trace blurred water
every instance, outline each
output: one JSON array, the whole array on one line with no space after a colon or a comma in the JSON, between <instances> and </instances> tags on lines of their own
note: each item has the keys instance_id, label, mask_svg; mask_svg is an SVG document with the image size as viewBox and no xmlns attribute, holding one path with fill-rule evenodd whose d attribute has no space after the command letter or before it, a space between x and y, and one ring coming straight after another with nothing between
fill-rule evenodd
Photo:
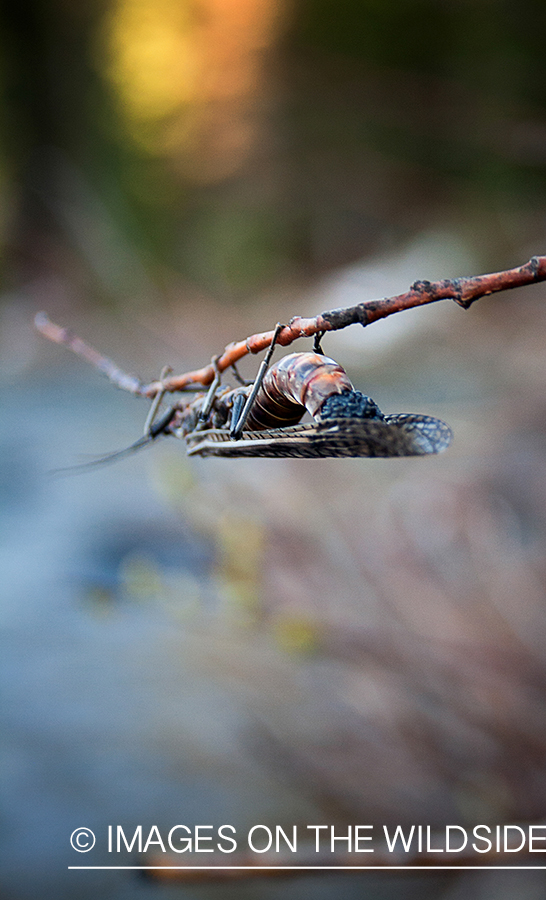
<instances>
[{"instance_id":1,"label":"blurred water","mask_svg":"<svg viewBox=\"0 0 546 900\"><path fill-rule=\"evenodd\" d=\"M4 395L1 416L10 426L2 441L2 663L4 726L2 734L4 813L5 819L2 858L4 884L12 897L55 897L136 895L133 879L66 875L66 865L77 863L67 841L73 829L84 824L103 835L106 822L166 823L232 820L241 810L259 808L265 777L243 757L236 741L245 713L231 692L205 674L196 677L184 634L159 605L124 597L120 584L120 565L130 552L155 561L157 566L200 581L206 594L211 562L210 546L160 504L146 476L147 458L134 458L131 463L63 479L49 477L48 469L70 461L73 446L109 449L131 440L142 418L117 392L71 385L51 374L34 374ZM94 855L93 864L107 861Z\"/></svg>"},{"instance_id":2,"label":"blurred water","mask_svg":"<svg viewBox=\"0 0 546 900\"><path fill-rule=\"evenodd\" d=\"M217 896L280 897L286 889L279 885L182 889L160 888L140 882L134 873L67 872L68 864L113 864L106 851L106 824L122 824L130 834L138 824L169 828L178 823L249 825L259 821L300 821L314 806L274 779L241 742L241 734L253 724L244 697L209 664L200 664L204 640L178 623L150 580L132 594L123 583L124 560L145 561L152 570L177 576L179 600L199 587L199 610L213 608L217 591L211 580L212 550L209 540L163 506L148 475L152 459L147 454L89 473L55 479L48 470L73 461L73 447L106 450L129 443L142 425L142 408L90 376L73 379L70 365L61 372L35 370L3 394L2 419L11 426L2 439L2 676L3 688L2 771L3 817L2 864L3 897L77 897ZM95 830L98 846L83 860L69 846L70 833L82 825ZM319 883L298 881L290 889L294 897L330 897L330 878ZM358 896L358 880L345 879L346 896ZM134 865L134 855L120 859Z\"/></svg>"}]
</instances>

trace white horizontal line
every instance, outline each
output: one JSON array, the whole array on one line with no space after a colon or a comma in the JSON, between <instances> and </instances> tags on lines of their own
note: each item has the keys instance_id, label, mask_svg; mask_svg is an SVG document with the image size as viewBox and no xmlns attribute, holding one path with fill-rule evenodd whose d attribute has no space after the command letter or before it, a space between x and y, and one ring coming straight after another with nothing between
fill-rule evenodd
<instances>
[{"instance_id":1,"label":"white horizontal line","mask_svg":"<svg viewBox=\"0 0 546 900\"><path fill-rule=\"evenodd\" d=\"M291 871L295 870L306 871L316 870L320 871L331 870L343 871L394 870L408 870L412 871L425 870L443 871L448 870L545 870L546 866L523 866L517 865L513 866L491 865L456 865L452 866L446 865L430 866L404 865L382 866L330 866L326 865L306 866L265 866L253 865L251 866L67 866L71 870L164 870L221 872L230 871L270 871L281 870Z\"/></svg>"}]
</instances>

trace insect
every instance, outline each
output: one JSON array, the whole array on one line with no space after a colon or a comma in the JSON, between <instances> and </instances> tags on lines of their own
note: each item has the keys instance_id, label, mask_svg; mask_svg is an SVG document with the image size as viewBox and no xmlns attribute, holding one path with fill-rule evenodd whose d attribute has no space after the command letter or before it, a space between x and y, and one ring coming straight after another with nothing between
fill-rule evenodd
<instances>
[{"instance_id":1,"label":"insect","mask_svg":"<svg viewBox=\"0 0 546 900\"><path fill-rule=\"evenodd\" d=\"M452 438L451 428L434 417L410 414L384 415L372 399L355 390L342 367L327 357L314 353L296 353L285 357L268 371L255 396L243 428L237 420L237 397L246 397L243 391L232 391L218 397L215 406L207 420L189 427L187 415L177 426L175 418L170 426L172 432L186 441L188 455L235 457L257 456L268 457L389 457L434 454L446 449ZM313 416L313 421L306 424L297 424L307 411ZM230 427L222 427L231 421Z\"/></svg>"},{"instance_id":2,"label":"insect","mask_svg":"<svg viewBox=\"0 0 546 900\"><path fill-rule=\"evenodd\" d=\"M159 411L163 398L172 387L166 379L171 370L163 369L146 422L143 436L129 447L83 465L57 471L76 471L129 455L159 437L169 435L185 440L188 456L250 457L391 457L434 454L445 450L451 442L452 432L448 425L433 417L414 414L384 415L373 400L355 389L343 368L323 353L318 335L311 353L292 353L269 367L277 338L284 326L278 324L254 383L244 382L232 364L240 387L222 388L220 369L214 359L212 365L216 373L206 395L199 386L179 388L197 394L191 401L177 400L160 416ZM38 317L38 327L59 343L63 343L104 371L115 384L134 393L143 392L139 380L122 372L116 365L79 339L50 322L43 315ZM311 422L300 424L306 412L311 416Z\"/></svg>"},{"instance_id":3,"label":"insect","mask_svg":"<svg viewBox=\"0 0 546 900\"><path fill-rule=\"evenodd\" d=\"M434 454L445 450L453 437L450 427L434 417L412 414L384 415L373 400L355 389L343 368L322 353L319 341L313 353L292 353L270 368L269 364L275 343L275 336L255 382L238 388L221 390L219 372L206 396L199 397L181 409L173 409L161 431L185 439L189 456L250 457L390 457ZM313 417L310 423L298 424L307 411Z\"/></svg>"}]
</instances>

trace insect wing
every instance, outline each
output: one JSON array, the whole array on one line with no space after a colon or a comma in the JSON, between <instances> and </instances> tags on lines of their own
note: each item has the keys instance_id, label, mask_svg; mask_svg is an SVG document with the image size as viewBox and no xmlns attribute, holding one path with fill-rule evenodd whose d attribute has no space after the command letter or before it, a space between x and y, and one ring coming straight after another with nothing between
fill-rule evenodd
<instances>
[{"instance_id":1,"label":"insect wing","mask_svg":"<svg viewBox=\"0 0 546 900\"><path fill-rule=\"evenodd\" d=\"M285 457L306 458L329 457L389 457L423 455L438 453L446 449L452 438L451 429L443 422L432 417L410 414L389 415L382 419L342 418L285 428L244 432L238 440L231 440L227 429L213 429L190 433L186 438L188 455L235 457Z\"/></svg>"},{"instance_id":2,"label":"insect wing","mask_svg":"<svg viewBox=\"0 0 546 900\"><path fill-rule=\"evenodd\" d=\"M385 435L385 447L390 452L369 454L379 456L407 456L436 454L444 451L450 444L453 437L453 433L450 427L442 421L433 417L414 414L397 414L385 416L384 422L388 430Z\"/></svg>"},{"instance_id":3,"label":"insect wing","mask_svg":"<svg viewBox=\"0 0 546 900\"><path fill-rule=\"evenodd\" d=\"M244 431L238 440L231 440L228 430L218 429L192 433L186 437L188 455L235 457L296 457L305 458L328 455L338 455L334 453L319 453L314 449L312 438L317 429L317 424L256 431Z\"/></svg>"}]
</instances>

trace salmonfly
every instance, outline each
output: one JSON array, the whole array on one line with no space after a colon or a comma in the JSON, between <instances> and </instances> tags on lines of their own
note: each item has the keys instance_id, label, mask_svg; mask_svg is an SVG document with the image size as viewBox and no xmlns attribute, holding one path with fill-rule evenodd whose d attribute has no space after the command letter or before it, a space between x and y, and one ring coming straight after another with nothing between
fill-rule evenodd
<instances>
[{"instance_id":1,"label":"salmonfly","mask_svg":"<svg viewBox=\"0 0 546 900\"><path fill-rule=\"evenodd\" d=\"M198 398L182 410L175 412L165 430L186 440L188 455L235 457L390 457L435 454L447 448L452 438L451 428L434 417L411 414L384 415L374 401L354 388L343 368L333 360L319 353L291 353L266 371L258 385L219 392L217 388L208 398ZM313 417L310 423L298 424L307 411Z\"/></svg>"},{"instance_id":2,"label":"salmonfly","mask_svg":"<svg viewBox=\"0 0 546 900\"><path fill-rule=\"evenodd\" d=\"M277 339L284 326L278 324L254 383L243 382L235 366L231 365L240 386L234 388L222 387L220 370L214 359L215 376L206 393L197 386L182 388L196 393L191 401L177 400L160 415L161 404L170 387L167 377L171 370L165 367L160 378L161 389L156 392L144 427L144 435L131 446L68 471L91 467L126 456L166 434L185 440L189 456L252 457L394 457L436 454L446 449L451 442L452 432L448 425L433 417L415 414L384 415L371 398L356 390L342 366L322 353L320 335L316 336L313 352L291 353L270 367ZM142 391L139 380L127 374L84 342L50 322L44 314L38 314L37 325L51 338L66 345L101 369L117 385L134 393ZM304 414L309 414L312 421L301 424Z\"/></svg>"}]
</instances>

